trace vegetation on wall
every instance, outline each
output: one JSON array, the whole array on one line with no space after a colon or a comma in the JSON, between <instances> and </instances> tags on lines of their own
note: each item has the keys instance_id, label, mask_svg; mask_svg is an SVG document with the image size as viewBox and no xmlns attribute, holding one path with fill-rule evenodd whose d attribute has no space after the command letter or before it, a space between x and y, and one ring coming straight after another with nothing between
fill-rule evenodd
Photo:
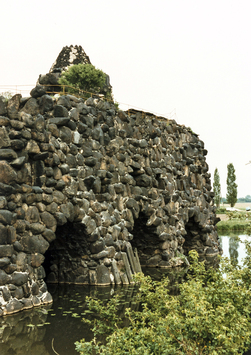
<instances>
[{"instance_id":1,"label":"vegetation on wall","mask_svg":"<svg viewBox=\"0 0 251 355\"><path fill-rule=\"evenodd\" d=\"M144 354L169 355L177 354L184 355L226 355L242 354L247 348L250 341L251 331L251 295L250 291L251 281L251 245L246 242L247 254L243 269L239 268L226 259L222 259L220 269L206 269L204 263L198 262L198 255L194 250L189 253L191 265L187 281L179 285L179 295L173 297L168 291L168 278L164 279L160 282L155 282L141 274L136 277L136 281L141 283L138 298L142 308L141 312L127 309L126 314L129 324L126 328L121 325L121 319L116 316L120 305L119 298L115 297L105 304L98 300L90 298L88 299L89 311L100 316L93 321L84 320L93 325L94 339L88 343L83 340L76 343L76 349L82 355L92 354L119 355L125 354L140 355Z\"/></svg>"},{"instance_id":2,"label":"vegetation on wall","mask_svg":"<svg viewBox=\"0 0 251 355\"><path fill-rule=\"evenodd\" d=\"M2 96L6 102L13 97L13 94L9 91L5 91L7 92L2 92L1 91L0 96Z\"/></svg>"},{"instance_id":3,"label":"vegetation on wall","mask_svg":"<svg viewBox=\"0 0 251 355\"><path fill-rule=\"evenodd\" d=\"M71 87L90 93L103 93L108 95L108 92L102 92L105 85L107 75L101 70L90 64L76 64L78 65L73 65L69 67L69 69L62 73L61 77L59 79L59 84L64 85ZM68 88L68 92L74 92L74 89Z\"/></svg>"}]
</instances>

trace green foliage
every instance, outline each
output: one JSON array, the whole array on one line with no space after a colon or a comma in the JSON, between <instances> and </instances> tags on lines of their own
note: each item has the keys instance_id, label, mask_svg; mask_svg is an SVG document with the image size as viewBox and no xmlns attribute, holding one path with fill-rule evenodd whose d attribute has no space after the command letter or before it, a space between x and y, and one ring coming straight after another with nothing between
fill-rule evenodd
<instances>
[{"instance_id":1,"label":"green foliage","mask_svg":"<svg viewBox=\"0 0 251 355\"><path fill-rule=\"evenodd\" d=\"M118 109L119 111L119 103L115 101L114 105L117 111Z\"/></svg>"},{"instance_id":2,"label":"green foliage","mask_svg":"<svg viewBox=\"0 0 251 355\"><path fill-rule=\"evenodd\" d=\"M232 220L228 221L221 221L218 223L217 224L217 231L222 233L223 232L228 232L232 231L239 232L244 232L247 234L249 234L248 230L249 232L250 223L246 221L243 221Z\"/></svg>"},{"instance_id":3,"label":"green foliage","mask_svg":"<svg viewBox=\"0 0 251 355\"><path fill-rule=\"evenodd\" d=\"M227 217L228 215L228 220L217 223L217 230L221 232L225 231L242 231L246 233L247 234L251 234L251 213L247 212L236 211L232 211L230 212L226 212Z\"/></svg>"},{"instance_id":4,"label":"green foliage","mask_svg":"<svg viewBox=\"0 0 251 355\"><path fill-rule=\"evenodd\" d=\"M219 207L218 209L217 207L216 214L225 214L226 212L226 208L224 207Z\"/></svg>"},{"instance_id":5,"label":"green foliage","mask_svg":"<svg viewBox=\"0 0 251 355\"><path fill-rule=\"evenodd\" d=\"M213 185L214 197L214 201L218 209L219 205L220 207L221 197L221 191L220 178L219 173L217 167L214 172L214 180Z\"/></svg>"},{"instance_id":6,"label":"green foliage","mask_svg":"<svg viewBox=\"0 0 251 355\"><path fill-rule=\"evenodd\" d=\"M246 234L250 236L251 234L251 223L247 225L245 229Z\"/></svg>"},{"instance_id":7,"label":"green foliage","mask_svg":"<svg viewBox=\"0 0 251 355\"><path fill-rule=\"evenodd\" d=\"M75 88L89 93L88 97L92 93L100 93L105 84L106 78L106 74L101 70L90 64L76 64L78 65L73 65L69 67L69 69L62 73L61 78L60 76L59 82L61 85L65 85L71 87L66 89L72 93L77 92L73 89Z\"/></svg>"},{"instance_id":8,"label":"green foliage","mask_svg":"<svg viewBox=\"0 0 251 355\"><path fill-rule=\"evenodd\" d=\"M188 276L187 281L178 286L180 291L179 296L172 296L168 291L168 277L159 282L152 281L150 277L146 277L141 274L136 275L136 282L141 282L138 297L143 310L139 311L126 310L126 314L129 324L126 328L121 326L121 319L116 318L119 307L119 298L115 297L106 305L100 301L88 299L90 311L99 314L99 318L88 322L93 324L94 339L88 343L83 340L76 343L76 349L82 355L94 354L115 355L129 354L136 355L148 354L165 355L172 354L183 355L233 355L242 354L247 348L250 341L251 331L251 295L250 291L251 275L251 246L247 243L247 255L243 269L231 264L228 259L222 259L220 269L206 269L203 263L198 262L198 254L194 251L190 251L189 255L191 265Z\"/></svg>"},{"instance_id":9,"label":"green foliage","mask_svg":"<svg viewBox=\"0 0 251 355\"><path fill-rule=\"evenodd\" d=\"M251 196L250 195L246 195L245 197L238 198L237 202L251 202Z\"/></svg>"},{"instance_id":10,"label":"green foliage","mask_svg":"<svg viewBox=\"0 0 251 355\"><path fill-rule=\"evenodd\" d=\"M227 199L227 203L228 203L233 207L237 201L237 184L235 183L236 179L235 171L234 167L232 163L231 163L227 165L228 174L227 172L227 193L226 197Z\"/></svg>"},{"instance_id":11,"label":"green foliage","mask_svg":"<svg viewBox=\"0 0 251 355\"><path fill-rule=\"evenodd\" d=\"M13 97L13 94L9 91L4 92L0 93L0 96L2 96L6 102L9 102L7 101Z\"/></svg>"},{"instance_id":12,"label":"green foliage","mask_svg":"<svg viewBox=\"0 0 251 355\"><path fill-rule=\"evenodd\" d=\"M191 129L193 128L189 127L187 128L190 133L195 134L195 132Z\"/></svg>"},{"instance_id":13,"label":"green foliage","mask_svg":"<svg viewBox=\"0 0 251 355\"><path fill-rule=\"evenodd\" d=\"M251 220L251 214L247 212L235 211L229 211L231 212L227 212L227 217L228 215L229 220L249 220L247 219Z\"/></svg>"}]
</instances>

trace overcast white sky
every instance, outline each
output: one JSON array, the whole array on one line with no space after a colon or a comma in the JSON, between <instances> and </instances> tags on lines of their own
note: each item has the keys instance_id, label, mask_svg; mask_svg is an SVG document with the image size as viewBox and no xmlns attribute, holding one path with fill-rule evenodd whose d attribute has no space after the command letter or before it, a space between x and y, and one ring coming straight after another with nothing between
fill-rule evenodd
<instances>
[{"instance_id":1,"label":"overcast white sky","mask_svg":"<svg viewBox=\"0 0 251 355\"><path fill-rule=\"evenodd\" d=\"M238 198L251 194L251 164L246 165L251 159L251 99L251 48L250 44L251 28L251 0L153 0L73 0L69 1L47 0L40 1L20 0L1 1L0 72L0 85L35 85L39 74L46 74L64 45L82 45L93 65L109 74L116 101L166 115L175 108L177 123L184 124L200 135L208 152L207 161L213 178L214 168L219 170L223 197L226 193L227 164L231 162L235 166L238 188Z\"/></svg>"}]
</instances>

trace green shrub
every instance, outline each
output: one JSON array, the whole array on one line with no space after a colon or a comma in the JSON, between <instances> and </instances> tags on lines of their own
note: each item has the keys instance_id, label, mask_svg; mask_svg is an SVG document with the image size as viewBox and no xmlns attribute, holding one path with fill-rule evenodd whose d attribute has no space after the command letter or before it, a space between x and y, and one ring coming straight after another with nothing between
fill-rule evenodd
<instances>
[{"instance_id":1,"label":"green shrub","mask_svg":"<svg viewBox=\"0 0 251 355\"><path fill-rule=\"evenodd\" d=\"M59 84L71 87L66 89L69 91L74 93L77 91L73 89L75 88L89 93L100 93L105 84L106 80L106 74L101 70L90 64L76 64L78 65L73 65L69 67L69 69L62 73L61 77L59 79Z\"/></svg>"},{"instance_id":2,"label":"green shrub","mask_svg":"<svg viewBox=\"0 0 251 355\"><path fill-rule=\"evenodd\" d=\"M245 230L246 234L248 234L250 237L251 233L251 224L250 223L246 226Z\"/></svg>"},{"instance_id":3,"label":"green shrub","mask_svg":"<svg viewBox=\"0 0 251 355\"><path fill-rule=\"evenodd\" d=\"M94 339L88 343L83 340L76 342L76 349L81 355L94 354L115 355L130 354L135 355L139 354L174 355L221 355L242 354L247 348L250 341L251 331L251 295L250 291L251 277L251 247L247 243L247 257L242 270L235 265L231 265L230 260L222 259L220 269L205 269L204 263L198 262L198 254L194 251L190 251L190 267L187 281L179 285L179 296L171 296L168 290L168 277L159 282L155 282L139 273L136 277L136 281L140 283L138 298L142 306L142 311L125 310L129 323L128 327L122 327L120 318L116 318L119 307L119 297L114 298L105 306L101 301L88 299L89 310L100 316L93 321L87 321L93 325Z\"/></svg>"},{"instance_id":4,"label":"green shrub","mask_svg":"<svg viewBox=\"0 0 251 355\"><path fill-rule=\"evenodd\" d=\"M226 208L222 207L219 207L218 209L217 207L216 214L225 214L226 212Z\"/></svg>"},{"instance_id":5,"label":"green shrub","mask_svg":"<svg viewBox=\"0 0 251 355\"><path fill-rule=\"evenodd\" d=\"M4 92L0 93L0 96L2 96L6 102L9 102L7 101L13 97L13 94L9 91Z\"/></svg>"},{"instance_id":6,"label":"green shrub","mask_svg":"<svg viewBox=\"0 0 251 355\"><path fill-rule=\"evenodd\" d=\"M217 224L217 231L227 231L231 230L231 227L228 221L222 221L218 223Z\"/></svg>"}]
</instances>

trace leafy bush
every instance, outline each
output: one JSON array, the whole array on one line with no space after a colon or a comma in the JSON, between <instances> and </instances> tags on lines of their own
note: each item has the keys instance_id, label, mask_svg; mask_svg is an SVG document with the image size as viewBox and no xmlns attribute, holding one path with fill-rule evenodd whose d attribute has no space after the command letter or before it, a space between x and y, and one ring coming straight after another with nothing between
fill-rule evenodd
<instances>
[{"instance_id":1,"label":"leafy bush","mask_svg":"<svg viewBox=\"0 0 251 355\"><path fill-rule=\"evenodd\" d=\"M227 221L219 221L221 222L217 223L217 231L220 232L224 232L222 231L226 232L231 230L232 228L232 224L230 225L231 224Z\"/></svg>"},{"instance_id":2,"label":"leafy bush","mask_svg":"<svg viewBox=\"0 0 251 355\"><path fill-rule=\"evenodd\" d=\"M13 94L9 91L4 92L0 93L0 96L2 96L6 102L13 97Z\"/></svg>"},{"instance_id":3,"label":"leafy bush","mask_svg":"<svg viewBox=\"0 0 251 355\"><path fill-rule=\"evenodd\" d=\"M59 84L68 86L73 88L66 88L71 92L76 92L74 88L90 93L91 92L95 93L99 93L104 86L106 81L106 74L101 70L90 64L76 64L78 65L73 65L69 67L69 69L62 73L61 77L59 79Z\"/></svg>"},{"instance_id":4,"label":"leafy bush","mask_svg":"<svg viewBox=\"0 0 251 355\"><path fill-rule=\"evenodd\" d=\"M216 214L225 214L226 212L226 208L222 207L219 207L218 209L217 207Z\"/></svg>"},{"instance_id":5,"label":"leafy bush","mask_svg":"<svg viewBox=\"0 0 251 355\"><path fill-rule=\"evenodd\" d=\"M251 275L251 247L247 243L247 256L242 270L235 265L231 265L230 260L222 259L220 269L205 269L204 263L198 262L198 254L194 251L190 251L190 267L187 281L179 285L180 294L172 297L168 291L168 278L164 279L160 282L155 282L139 273L136 277L136 281L140 283L138 298L142 307L141 311L126 310L126 314L129 324L126 328L121 326L121 318L117 318L117 312L119 308L119 298L115 297L106 306L100 301L88 298L89 310L100 316L93 321L85 320L93 325L94 339L88 343L83 340L76 342L76 349L81 355L94 354L115 355L130 354L134 355L141 354L148 355L152 354L161 355L175 354L184 355L219 355L242 354L247 348L250 341L251 331L251 295L250 291Z\"/></svg>"},{"instance_id":6,"label":"leafy bush","mask_svg":"<svg viewBox=\"0 0 251 355\"><path fill-rule=\"evenodd\" d=\"M233 220L229 220L231 221L221 221L218 223L217 224L217 231L220 232L224 232L235 231L244 232L247 234L251 234L247 232L249 231L250 223L247 221Z\"/></svg>"},{"instance_id":7,"label":"leafy bush","mask_svg":"<svg viewBox=\"0 0 251 355\"><path fill-rule=\"evenodd\" d=\"M225 232L230 230L237 231L242 231L250 235L251 233L251 214L248 212L230 211L232 212L226 212L227 216L228 216L228 220L218 222L217 225L217 230L221 232L225 231Z\"/></svg>"},{"instance_id":8,"label":"leafy bush","mask_svg":"<svg viewBox=\"0 0 251 355\"><path fill-rule=\"evenodd\" d=\"M251 219L251 214L247 212L242 212L234 211L232 212L227 212L227 214L230 220L246 220Z\"/></svg>"}]
</instances>

